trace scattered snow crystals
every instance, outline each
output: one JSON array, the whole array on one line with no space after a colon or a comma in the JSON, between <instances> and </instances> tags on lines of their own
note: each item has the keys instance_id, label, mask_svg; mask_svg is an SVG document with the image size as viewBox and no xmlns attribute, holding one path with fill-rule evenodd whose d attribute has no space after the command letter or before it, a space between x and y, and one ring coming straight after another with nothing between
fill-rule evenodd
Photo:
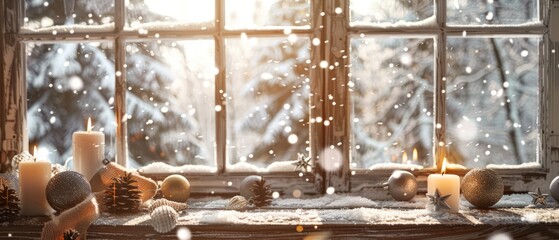
<instances>
[{"instance_id":1,"label":"scattered snow crystals","mask_svg":"<svg viewBox=\"0 0 559 240\"><path fill-rule=\"evenodd\" d=\"M177 238L180 240L190 240L192 237L191 231L186 227L179 227L177 230Z\"/></svg>"},{"instance_id":2,"label":"scattered snow crystals","mask_svg":"<svg viewBox=\"0 0 559 240\"><path fill-rule=\"evenodd\" d=\"M335 13L337 14L341 14L343 12L342 9L343 8L337 7L335 9Z\"/></svg>"},{"instance_id":3,"label":"scattered snow crystals","mask_svg":"<svg viewBox=\"0 0 559 240\"><path fill-rule=\"evenodd\" d=\"M272 193L272 197L275 199L279 198L280 195L279 192L275 191Z\"/></svg>"},{"instance_id":4,"label":"scattered snow crystals","mask_svg":"<svg viewBox=\"0 0 559 240\"><path fill-rule=\"evenodd\" d=\"M268 72L265 72L261 74L261 78L264 80L269 80L273 79L273 75L272 74Z\"/></svg>"},{"instance_id":5,"label":"scattered snow crystals","mask_svg":"<svg viewBox=\"0 0 559 240\"><path fill-rule=\"evenodd\" d=\"M221 105L216 105L215 107L215 111L218 112L220 112L222 109Z\"/></svg>"},{"instance_id":6,"label":"scattered snow crystals","mask_svg":"<svg viewBox=\"0 0 559 240\"><path fill-rule=\"evenodd\" d=\"M491 152L488 150L486 150L485 153L486 156L490 155Z\"/></svg>"},{"instance_id":7,"label":"scattered snow crystals","mask_svg":"<svg viewBox=\"0 0 559 240\"><path fill-rule=\"evenodd\" d=\"M115 74L116 77L120 77L122 75L121 71L116 71Z\"/></svg>"},{"instance_id":8,"label":"scattered snow crystals","mask_svg":"<svg viewBox=\"0 0 559 240\"><path fill-rule=\"evenodd\" d=\"M328 62L324 60L322 60L319 65L320 67L324 69L328 67Z\"/></svg>"},{"instance_id":9,"label":"scattered snow crystals","mask_svg":"<svg viewBox=\"0 0 559 240\"><path fill-rule=\"evenodd\" d=\"M335 192L335 188L333 187L328 187L326 191L327 194L333 194Z\"/></svg>"},{"instance_id":10,"label":"scattered snow crystals","mask_svg":"<svg viewBox=\"0 0 559 240\"><path fill-rule=\"evenodd\" d=\"M342 156L341 152L337 149L333 148L331 148L335 146L330 146L332 147L326 149L320 154L319 161L324 170L328 172L332 172L336 171L341 167L342 163Z\"/></svg>"},{"instance_id":11,"label":"scattered snow crystals","mask_svg":"<svg viewBox=\"0 0 559 240\"><path fill-rule=\"evenodd\" d=\"M494 16L493 12L488 12L486 16L485 15L486 20L490 21L493 20Z\"/></svg>"},{"instance_id":12,"label":"scattered snow crystals","mask_svg":"<svg viewBox=\"0 0 559 240\"><path fill-rule=\"evenodd\" d=\"M468 65L465 69L466 73L470 74L472 72L472 68L469 66Z\"/></svg>"},{"instance_id":13,"label":"scattered snow crystals","mask_svg":"<svg viewBox=\"0 0 559 240\"><path fill-rule=\"evenodd\" d=\"M319 46L320 44L320 39L318 38L313 38L312 40L312 44L315 46Z\"/></svg>"},{"instance_id":14,"label":"scattered snow crystals","mask_svg":"<svg viewBox=\"0 0 559 240\"><path fill-rule=\"evenodd\" d=\"M296 34L290 34L288 37L288 42L292 43L292 44L296 42L298 38Z\"/></svg>"},{"instance_id":15,"label":"scattered snow crystals","mask_svg":"<svg viewBox=\"0 0 559 240\"><path fill-rule=\"evenodd\" d=\"M49 2L47 1L46 0L43 4L43 6L48 7L49 6Z\"/></svg>"},{"instance_id":16,"label":"scattered snow crystals","mask_svg":"<svg viewBox=\"0 0 559 240\"><path fill-rule=\"evenodd\" d=\"M298 142L298 138L297 135L293 134L290 134L288 138L288 142L291 144L295 144Z\"/></svg>"},{"instance_id":17,"label":"scattered snow crystals","mask_svg":"<svg viewBox=\"0 0 559 240\"><path fill-rule=\"evenodd\" d=\"M462 36L465 37L467 36L467 32L465 31L463 31Z\"/></svg>"},{"instance_id":18,"label":"scattered snow crystals","mask_svg":"<svg viewBox=\"0 0 559 240\"><path fill-rule=\"evenodd\" d=\"M509 86L509 82L507 81L506 81L503 83L503 87L506 88L510 87Z\"/></svg>"},{"instance_id":19,"label":"scattered snow crystals","mask_svg":"<svg viewBox=\"0 0 559 240\"><path fill-rule=\"evenodd\" d=\"M521 52L521 56L523 57L527 57L529 54L530 53L526 50L522 50Z\"/></svg>"}]
</instances>

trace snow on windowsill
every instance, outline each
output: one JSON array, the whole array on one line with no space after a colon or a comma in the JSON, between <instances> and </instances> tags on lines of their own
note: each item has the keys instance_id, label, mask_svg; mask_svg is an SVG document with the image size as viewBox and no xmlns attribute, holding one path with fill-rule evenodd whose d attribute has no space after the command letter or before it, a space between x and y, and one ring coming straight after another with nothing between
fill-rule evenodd
<instances>
[{"instance_id":1,"label":"snow on windowsill","mask_svg":"<svg viewBox=\"0 0 559 240\"><path fill-rule=\"evenodd\" d=\"M162 162L155 162L150 164L143 167L139 168L139 172L150 174L175 173L214 173L217 171L215 167L200 165L194 165L172 166ZM235 164L229 165L228 164L226 168L228 172L254 172L259 173L282 172L293 172L298 170L294 164L298 161L292 160L294 161L284 161L274 162L264 168L245 162L240 162Z\"/></svg>"},{"instance_id":2,"label":"snow on windowsill","mask_svg":"<svg viewBox=\"0 0 559 240\"><path fill-rule=\"evenodd\" d=\"M541 168L542 166L540 163L536 162L528 162L526 163L518 164L514 165L504 164L490 164L486 166L486 168L491 169L534 169Z\"/></svg>"},{"instance_id":3,"label":"snow on windowsill","mask_svg":"<svg viewBox=\"0 0 559 240\"><path fill-rule=\"evenodd\" d=\"M55 35L59 33L63 33L86 32L108 32L113 31L115 27L114 23L106 23L108 24L96 25L60 25L41 28L21 27L20 32L23 33L49 33Z\"/></svg>"}]
</instances>

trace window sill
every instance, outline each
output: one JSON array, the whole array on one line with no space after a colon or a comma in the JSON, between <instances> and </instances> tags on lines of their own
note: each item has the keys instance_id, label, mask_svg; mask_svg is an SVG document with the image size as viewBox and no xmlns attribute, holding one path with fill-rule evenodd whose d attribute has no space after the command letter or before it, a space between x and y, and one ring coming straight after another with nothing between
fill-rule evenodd
<instances>
[{"instance_id":1,"label":"window sill","mask_svg":"<svg viewBox=\"0 0 559 240\"><path fill-rule=\"evenodd\" d=\"M362 197L352 196L332 197L326 196L316 199L298 199L293 201L293 207L289 207L287 199L276 201L272 207L242 211L224 210L222 206L228 199L193 200L190 209L181 213L177 229L181 227L187 227L195 239L215 238L252 238L297 239L311 235L322 239L335 238L398 238L403 237L417 239L442 237L485 238L500 233L507 234L514 238L559 238L559 205L549 198L546 207L525 207L531 201L527 194L505 195L495 207L485 210L470 208L463 200L460 214L431 213L421 207L427 202L425 196L418 196L411 202L381 201L372 201ZM143 212L135 214L119 215L102 214L88 230L88 239L164 239L169 238L176 239L176 231L160 234L154 231L150 224L149 216ZM16 239L39 239L44 222L49 218L41 218L23 218L9 225L0 226L0 239L9 236ZM321 207L302 208L299 204L314 201L316 205L326 203Z\"/></svg>"}]
</instances>

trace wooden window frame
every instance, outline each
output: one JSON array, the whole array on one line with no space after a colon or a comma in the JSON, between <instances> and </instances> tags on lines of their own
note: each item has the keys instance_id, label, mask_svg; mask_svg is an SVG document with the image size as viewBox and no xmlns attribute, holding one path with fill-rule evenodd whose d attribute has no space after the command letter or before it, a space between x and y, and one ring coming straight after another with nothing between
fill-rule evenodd
<instances>
[{"instance_id":1,"label":"wooden window frame","mask_svg":"<svg viewBox=\"0 0 559 240\"><path fill-rule=\"evenodd\" d=\"M446 27L446 0L434 0L437 27L428 28L422 27L401 29L391 28L356 27L349 24L349 0L311 0L311 28L290 27L293 33L319 39L322 43L317 46L311 45L311 67L310 126L310 155L316 164L312 173L285 172L281 173L262 173L281 194L290 194L291 190L297 189L308 195L324 193L331 186L338 192L363 192L386 180L392 170L350 170L352 133L349 118L351 111L350 93L347 85L349 69L349 38L362 33L374 35L423 35L435 38L435 93L445 88L443 77L447 74L444 66L446 53L445 48L447 36L461 35L466 30L469 36L498 35L540 35L543 39L540 49L540 59L539 100L540 142L539 157L542 167L537 169L508 169L498 170L505 182L507 192L526 192L548 183L559 173L559 110L556 106L559 102L559 68L553 68L559 64L559 54L551 54L552 49L559 50L559 43L551 42L548 36L550 0L540 0L540 11L541 26L532 27L518 26L495 27L489 32L481 27ZM21 33L19 29L22 25L23 1L0 0L1 37L0 46L2 66L0 92L3 99L0 109L0 137L1 141L0 172L6 171L14 154L27 150L26 103L25 70L24 41L83 41L87 34L90 41L115 41L115 71L121 71L121 75L115 77L115 117L120 120L126 114L126 76L123 64L125 60L125 44L127 40L155 39L154 33L143 34L124 30L125 0L115 0L115 31L103 33L76 33L71 34ZM232 173L226 171L226 109L219 89L225 90L225 39L245 33L249 36L284 36L283 29L271 30L226 30L224 26L225 10L225 0L215 0L216 21L214 29L190 31L156 31L161 39L175 39L199 36L212 37L215 41L215 61L219 71L215 78L216 86L215 102L225 109L216 113L216 158L217 170L216 174L186 173L193 186L192 191L196 194L233 194L237 192L237 184L246 176L255 173ZM318 161L319 153L328 148L334 148L341 152L343 161L340 168L333 172L325 171ZM127 152L126 124L117 126L116 137L116 161L124 165ZM434 121L444 126L445 99L435 96ZM426 176L440 168L441 163L437 161L436 168L414 171L420 183L420 189L424 191ZM445 142L445 128L434 127L434 142ZM446 149L434 143L433 156L437 159L442 159ZM324 119L333 118L329 126L311 121L319 117ZM344 107L329 105L328 95L338 100ZM162 179L169 174L145 174L157 180ZM317 66L323 60L334 67L324 69ZM467 170L449 170L463 175ZM335 8L341 8L343 13L337 14Z\"/></svg>"}]
</instances>

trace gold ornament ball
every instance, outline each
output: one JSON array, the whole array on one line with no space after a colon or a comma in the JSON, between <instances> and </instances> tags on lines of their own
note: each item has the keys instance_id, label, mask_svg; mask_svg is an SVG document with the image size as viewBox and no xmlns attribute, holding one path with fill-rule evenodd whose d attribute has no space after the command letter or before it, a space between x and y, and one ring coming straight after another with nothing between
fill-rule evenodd
<instances>
[{"instance_id":1,"label":"gold ornament ball","mask_svg":"<svg viewBox=\"0 0 559 240\"><path fill-rule=\"evenodd\" d=\"M251 175L246 177L240 182L239 187L239 189L240 195L247 199L249 199L253 197L253 193L250 189L254 184L256 182L261 180L261 176L253 175Z\"/></svg>"},{"instance_id":2,"label":"gold ornament ball","mask_svg":"<svg viewBox=\"0 0 559 240\"><path fill-rule=\"evenodd\" d=\"M77 205L87 198L92 192L89 182L82 174L74 171L64 171L53 176L46 185L46 199L50 206L55 210L59 212L69 209Z\"/></svg>"},{"instance_id":3,"label":"gold ornament ball","mask_svg":"<svg viewBox=\"0 0 559 240\"><path fill-rule=\"evenodd\" d=\"M164 179L161 186L161 192L163 195L163 197L169 200L179 202L186 202L190 195L190 184L188 180L184 176L174 174L176 175L171 175Z\"/></svg>"},{"instance_id":4,"label":"gold ornament ball","mask_svg":"<svg viewBox=\"0 0 559 240\"><path fill-rule=\"evenodd\" d=\"M495 170L476 168L468 172L463 178L461 184L461 188L465 199L473 205L479 208L487 208L493 205L499 201L503 195L504 190L504 186L501 178Z\"/></svg>"}]
</instances>

